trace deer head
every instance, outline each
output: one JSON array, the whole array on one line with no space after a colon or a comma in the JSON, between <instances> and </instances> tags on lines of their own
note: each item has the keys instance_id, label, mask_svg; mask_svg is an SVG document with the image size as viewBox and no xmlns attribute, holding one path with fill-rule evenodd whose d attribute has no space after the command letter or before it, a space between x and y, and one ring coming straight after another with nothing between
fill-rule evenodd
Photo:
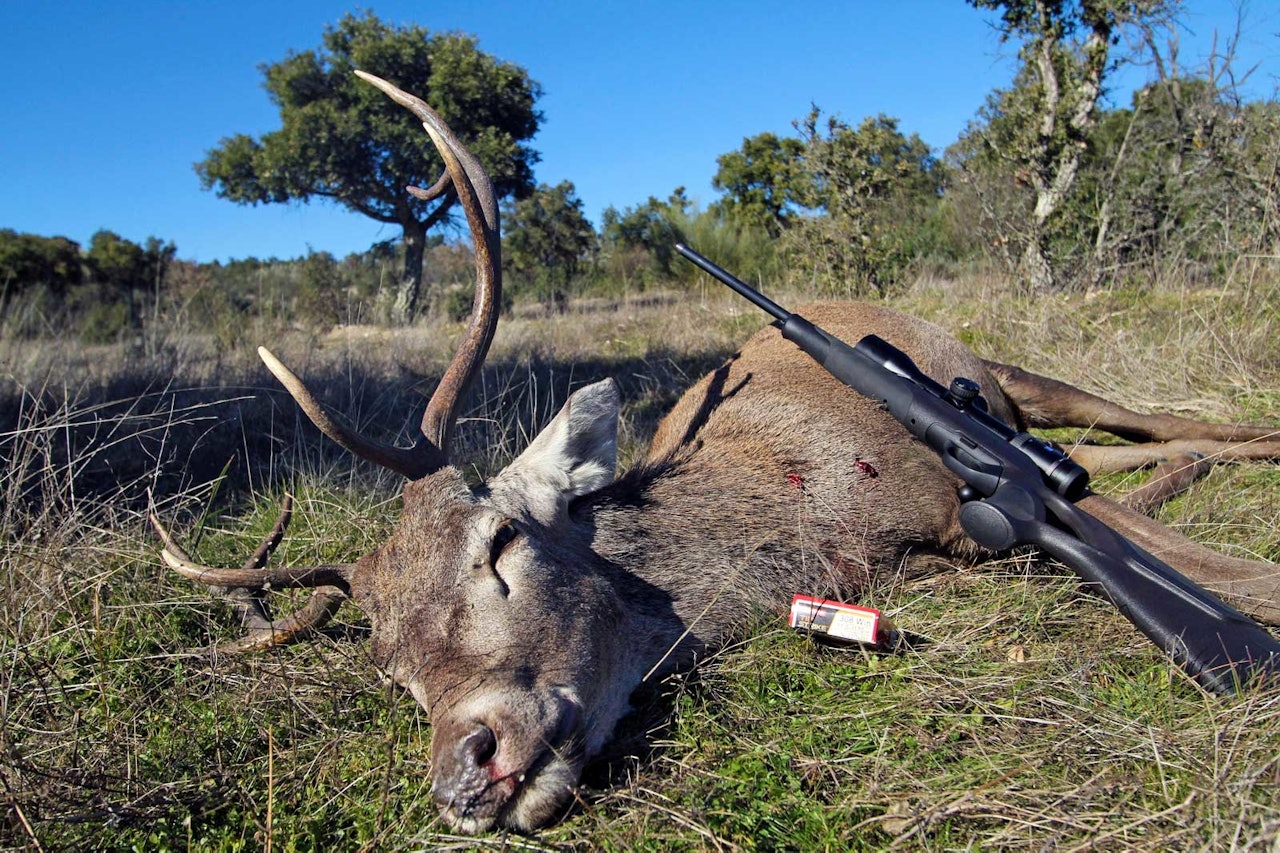
<instances>
[{"instance_id":1,"label":"deer head","mask_svg":"<svg viewBox=\"0 0 1280 853\"><path fill-rule=\"evenodd\" d=\"M464 831L479 832L496 823L526 830L547 821L565 806L586 759L599 750L627 708L627 682L617 676L628 667L615 638L624 633L628 615L608 566L591 550L590 531L571 518L571 500L608 485L614 478L619 397L610 379L579 390L531 445L492 481L472 488L448 461L449 441L461 399L482 365L496 326L500 299L499 221L493 187L482 167L426 103L367 73L355 72L418 115L444 158L448 172L429 190L409 189L428 198L455 191L466 215L474 242L477 273L475 305L467 332L424 412L419 435L412 447L389 446L363 436L317 400L300 379L264 347L258 351L267 365L321 432L354 453L404 475L403 517L388 543L350 565L271 569L264 566L289 521L287 504L271 536L238 571L195 565L152 518L165 543L164 561L184 575L227 591L250 629L247 638L230 645L232 652L261 648L305 636L323 625L346 597L352 597L372 622L372 653L377 664L415 697L431 718L435 797L447 822ZM298 612L273 621L262 598L264 588L315 586L312 600Z\"/></svg>"}]
</instances>

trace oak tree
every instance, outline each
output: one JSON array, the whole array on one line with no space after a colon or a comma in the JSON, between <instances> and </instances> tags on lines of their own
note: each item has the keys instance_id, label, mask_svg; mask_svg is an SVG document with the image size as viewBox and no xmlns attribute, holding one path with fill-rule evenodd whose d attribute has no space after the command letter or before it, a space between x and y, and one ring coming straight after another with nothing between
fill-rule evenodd
<instances>
[{"instance_id":1,"label":"oak tree","mask_svg":"<svg viewBox=\"0 0 1280 853\"><path fill-rule=\"evenodd\" d=\"M777 236L799 208L806 206L812 191L812 180L804 164L805 144L799 139L766 132L744 139L740 149L717 157L718 170L712 180L713 187L725 194L716 204L718 211L737 221L766 228L771 235Z\"/></svg>"},{"instance_id":2,"label":"oak tree","mask_svg":"<svg viewBox=\"0 0 1280 853\"><path fill-rule=\"evenodd\" d=\"M1072 191L1091 129L1097 122L1097 106L1108 74L1116 64L1113 52L1125 27L1149 22L1168 14L1177 0L968 0L976 8L999 12L1001 40L1017 43L1023 65L1018 86L1000 95L1000 113L1009 119L1010 133L1001 146L1000 155L1021 163L1018 177L1030 186L1035 196L1022 254L1022 264L1031 289L1044 290L1055 284L1047 237L1050 223Z\"/></svg>"},{"instance_id":3,"label":"oak tree","mask_svg":"<svg viewBox=\"0 0 1280 853\"><path fill-rule=\"evenodd\" d=\"M348 15L326 30L320 48L290 54L282 61L261 67L268 93L280 112L281 128L256 138L243 134L225 138L195 167L205 188L242 205L330 200L378 221L403 228L405 268L392 313L399 322L411 321L420 299L424 247L428 230L446 223L456 196L451 190L438 200L427 202L405 193L406 184L431 186L444 174L444 165L426 133L408 112L351 73L358 68L387 79L431 104L491 173L498 196L525 195L532 187L532 167L538 158L527 142L536 134L541 116L535 105L541 89L523 68L480 51L475 38L459 33L432 33L417 25L391 26L369 12L363 16Z\"/></svg>"}]
</instances>

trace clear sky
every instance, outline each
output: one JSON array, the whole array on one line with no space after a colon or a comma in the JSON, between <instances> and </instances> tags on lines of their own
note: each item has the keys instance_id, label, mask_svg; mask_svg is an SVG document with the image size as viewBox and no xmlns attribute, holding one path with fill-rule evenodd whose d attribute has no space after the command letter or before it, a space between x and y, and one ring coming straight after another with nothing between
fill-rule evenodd
<instances>
[{"instance_id":1,"label":"clear sky","mask_svg":"<svg viewBox=\"0 0 1280 853\"><path fill-rule=\"evenodd\" d=\"M296 257L311 249L342 255L399 235L398 230L324 204L243 207L201 190L192 166L226 135L264 133L279 126L257 66L318 45L325 26L348 12L370 8L386 22L473 33L484 50L525 67L544 88L542 129L532 144L543 156L534 175L548 185L571 179L593 224L607 206L630 206L682 186L703 205L716 198L710 184L717 156L739 147L743 138L767 130L783 134L814 104L849 121L884 112L939 150L954 140L994 87L1007 85L1015 65L984 16L960 0L662 2L458 0L454 3L389 0L362 7L327 0L274 0L209 2L74 0L46 3L0 0L0 227L87 242L102 227L139 242L152 235L175 242L182 259ZM1269 2L1246 8L1240 68L1255 66L1253 95L1271 95L1280 74L1280 11ZM1189 0L1181 41L1184 66L1205 58L1215 31L1228 35L1235 30L1236 5L1228 0ZM1111 96L1126 104L1132 75Z\"/></svg>"}]
</instances>

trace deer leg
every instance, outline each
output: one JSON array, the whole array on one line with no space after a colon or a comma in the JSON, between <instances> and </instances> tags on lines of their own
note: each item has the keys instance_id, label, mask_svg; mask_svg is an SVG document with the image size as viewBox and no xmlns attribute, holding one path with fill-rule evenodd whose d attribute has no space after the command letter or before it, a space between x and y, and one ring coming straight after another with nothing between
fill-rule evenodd
<instances>
[{"instance_id":1,"label":"deer leg","mask_svg":"<svg viewBox=\"0 0 1280 853\"><path fill-rule=\"evenodd\" d=\"M1079 444L1066 448L1070 457L1093 474L1131 471L1149 467L1180 456L1188 455L1204 457L1214 461L1267 461L1280 459L1280 440L1251 440L1240 442L1213 440L1180 439L1125 445L1101 445Z\"/></svg>"},{"instance_id":2,"label":"deer leg","mask_svg":"<svg viewBox=\"0 0 1280 853\"><path fill-rule=\"evenodd\" d=\"M1127 493L1119 503L1137 512L1148 515L1172 498L1188 490L1193 484L1212 469L1212 460L1198 454L1181 454L1173 458L1164 460L1157 464L1149 479L1142 486Z\"/></svg>"},{"instance_id":3,"label":"deer leg","mask_svg":"<svg viewBox=\"0 0 1280 853\"><path fill-rule=\"evenodd\" d=\"M1280 429L1239 425L1215 424L1164 414L1140 414L1067 384L1006 365L990 362L986 364L1029 427L1075 427L1099 429L1138 443L1126 446L1079 445L1070 449L1073 458L1093 473L1129 470L1163 464L1161 481L1139 490L1129 503L1148 507L1190 485L1208 460L1280 460ZM1193 541L1130 507L1095 494L1078 501L1078 506L1200 584L1232 601L1239 608L1268 624L1280 624L1280 566L1226 556ZM1207 456L1187 468L1183 453Z\"/></svg>"},{"instance_id":4,"label":"deer leg","mask_svg":"<svg viewBox=\"0 0 1280 853\"><path fill-rule=\"evenodd\" d=\"M1193 541L1160 523L1125 506L1098 495L1090 495L1079 501L1077 506L1112 527L1138 545L1195 581L1223 597L1254 618L1272 625L1280 625L1280 566L1263 562L1229 557Z\"/></svg>"},{"instance_id":5,"label":"deer leg","mask_svg":"<svg viewBox=\"0 0 1280 853\"><path fill-rule=\"evenodd\" d=\"M1280 428L1210 423L1171 415L1138 413L1062 382L1025 371L1020 368L986 361L988 368L1030 427L1075 427L1099 429L1134 442L1206 441L1227 444L1244 442L1267 445L1269 454L1230 457L1255 459L1280 457ZM1171 452L1196 451L1194 447L1182 446ZM1215 455L1215 450L1207 450L1204 455Z\"/></svg>"}]
</instances>

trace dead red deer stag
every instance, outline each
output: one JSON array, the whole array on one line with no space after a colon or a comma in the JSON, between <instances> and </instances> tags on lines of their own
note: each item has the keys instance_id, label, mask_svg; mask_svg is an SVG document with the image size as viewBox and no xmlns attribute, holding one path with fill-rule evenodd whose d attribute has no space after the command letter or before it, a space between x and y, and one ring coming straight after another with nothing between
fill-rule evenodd
<instances>
[{"instance_id":1,"label":"dead red deer stag","mask_svg":"<svg viewBox=\"0 0 1280 853\"><path fill-rule=\"evenodd\" d=\"M319 429L352 452L404 475L403 517L387 543L349 565L264 569L271 539L238 571L194 565L164 533L166 562L187 577L231 591L250 631L236 649L262 647L304 636L322 625L348 595L370 619L374 660L420 702L431 718L435 798L446 820L461 831L478 832L495 825L529 830L558 816L570 801L582 768L607 743L640 683L686 667L742 630L741 614L785 607L794 591L835 592L853 598L880 573L919 572L983 556L958 527L957 479L876 404L845 388L769 327L690 389L660 424L644 462L615 478L619 393L608 379L579 389L521 455L489 482L470 488L447 457L459 404L485 358L499 311L499 223L493 188L484 170L428 105L376 77L356 72L420 117L447 164L447 175L425 194L456 191L474 238L477 273L475 308L465 337L429 403L413 447L390 446L365 438L318 402L302 381L264 348L260 355ZM1076 447L1073 456L1093 472L1165 464L1170 473L1130 498L1135 506L1149 506L1188 484L1206 465L1198 459L1280 459L1280 432L1263 428L1214 425L1171 416L1137 414L1060 382L980 359L934 325L874 304L832 304L804 308L805 316L849 342L873 332L902 349L939 382L961 375L977 380L994 414L1019 427L1076 426L1109 431L1138 444ZM1219 555L1111 499L1090 495L1083 508L1263 621L1280 620L1280 568ZM317 587L311 602L299 612L273 622L260 600L263 588ZM809 509L803 529L795 524L798 500Z\"/></svg>"}]
</instances>

